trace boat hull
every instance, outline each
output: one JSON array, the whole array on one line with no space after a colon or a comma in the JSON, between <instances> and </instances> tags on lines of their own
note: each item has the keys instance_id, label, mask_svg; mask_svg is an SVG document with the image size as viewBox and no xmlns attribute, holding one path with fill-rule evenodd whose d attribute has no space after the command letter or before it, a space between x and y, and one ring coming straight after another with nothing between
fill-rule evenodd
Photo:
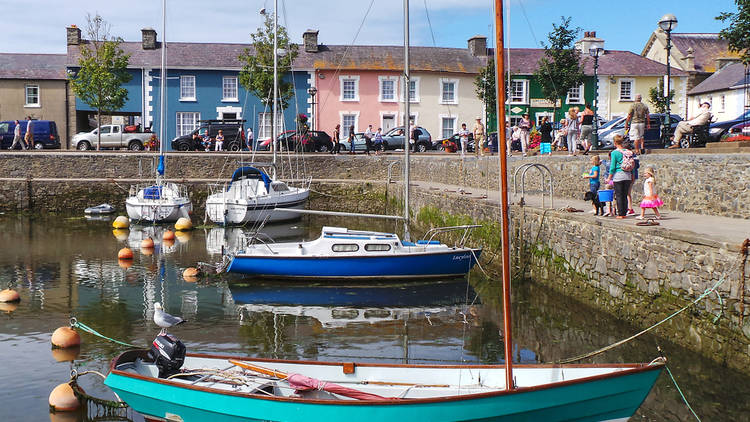
<instances>
[{"instance_id":1,"label":"boat hull","mask_svg":"<svg viewBox=\"0 0 750 422\"><path fill-rule=\"evenodd\" d=\"M268 223L273 223L294 220L300 218L301 214L287 211L274 211L275 208L294 209L304 209L307 199L307 192L303 195L296 195L296 198L288 198L291 200L277 202L263 201L251 201L245 200L234 202L224 202L219 199L209 199L206 203L206 211L211 221L217 224L228 225L239 225L264 221Z\"/></svg>"},{"instance_id":2,"label":"boat hull","mask_svg":"<svg viewBox=\"0 0 750 422\"><path fill-rule=\"evenodd\" d=\"M270 255L234 255L226 271L260 277L286 279L397 279L454 277L466 274L473 266L481 253L481 249L460 248L438 253L417 253L364 256L312 256L282 257Z\"/></svg>"},{"instance_id":3,"label":"boat hull","mask_svg":"<svg viewBox=\"0 0 750 422\"><path fill-rule=\"evenodd\" d=\"M192 211L192 205L189 199L169 201L149 200L140 200L137 198L129 198L126 201L126 208L128 216L131 220L154 223L166 223L175 222L181 217L189 218Z\"/></svg>"},{"instance_id":4,"label":"boat hull","mask_svg":"<svg viewBox=\"0 0 750 422\"><path fill-rule=\"evenodd\" d=\"M158 420L207 421L277 421L308 422L312 416L319 420L348 422L355 421L385 421L422 420L434 422L452 421L624 421L633 415L647 396L660 373L663 364L649 365L633 365L626 370L567 381L554 382L508 391L440 397L377 401L367 400L328 400L282 397L226 391L184 384L178 385L162 380L112 370L104 383L135 410L147 417ZM564 367L528 366L528 370L545 369L560 372ZM417 366L409 365L393 365L399 372L406 373ZM525 371L524 366L517 366L514 371Z\"/></svg>"}]
</instances>

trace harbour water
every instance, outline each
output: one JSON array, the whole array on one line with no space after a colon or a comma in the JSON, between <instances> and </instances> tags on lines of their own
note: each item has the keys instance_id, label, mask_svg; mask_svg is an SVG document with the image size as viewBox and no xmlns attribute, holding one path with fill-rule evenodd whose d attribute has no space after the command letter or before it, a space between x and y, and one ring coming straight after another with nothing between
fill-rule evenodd
<instances>
[{"instance_id":1,"label":"harbour water","mask_svg":"<svg viewBox=\"0 0 750 422\"><path fill-rule=\"evenodd\" d=\"M255 280L232 276L211 276L192 283L181 278L183 269L201 262L218 263L222 249L236 247L243 240L243 229L200 229L178 236L174 243L161 242L161 228L150 227L114 233L108 220L88 220L76 217L47 219L7 216L0 217L0 286L17 288L23 300L17 304L0 304L0 354L2 365L0 421L85 420L93 415L49 415L47 397L55 386L69 380L71 370L107 373L109 361L126 348L83 332L81 350L72 362L50 347L50 334L73 316L106 336L145 347L159 331L152 320L154 302L161 302L167 312L188 319L187 323L169 330L185 343L190 351L276 358L407 363L498 363L503 361L498 280L485 279L476 269L468 280L359 286L288 283ZM551 362L594 350L646 328L626 325L613 316L596 311L528 280L514 285L514 361L525 363ZM670 342L656 331L592 360L596 362L649 361L659 355L659 346L669 360L668 366L695 412L704 420L719 421L749 420L750 375L726 368ZM634 419L648 421L680 421L694 419L668 375L664 374ZM325 220L306 217L298 222L267 227L265 231L275 239L315 238ZM85 375L80 382L87 393L102 398L114 398L96 375ZM393 230L393 224L347 219L349 228ZM117 260L117 251L128 245L135 251L132 263ZM152 251L139 249L141 239L152 235L158 246ZM131 419L143 420L137 413Z\"/></svg>"}]
</instances>

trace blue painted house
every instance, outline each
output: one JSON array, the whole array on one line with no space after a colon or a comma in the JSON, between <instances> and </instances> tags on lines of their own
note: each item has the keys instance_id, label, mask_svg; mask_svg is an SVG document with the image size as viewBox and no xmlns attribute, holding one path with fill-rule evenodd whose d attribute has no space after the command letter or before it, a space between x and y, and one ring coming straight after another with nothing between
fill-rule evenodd
<instances>
[{"instance_id":1,"label":"blue painted house","mask_svg":"<svg viewBox=\"0 0 750 422\"><path fill-rule=\"evenodd\" d=\"M167 46L167 74L165 114L165 146L169 149L170 141L178 136L192 132L199 124L199 120L220 119L246 119L245 128L251 127L257 139L266 139L271 137L271 110L266 108L260 100L242 87L239 83L239 75L242 65L238 58L248 48L253 48L248 44L218 44L169 42ZM115 118L129 124L140 124L158 133L160 128L160 73L162 43L157 42L156 30L148 28L142 30L142 42L122 42L121 47L125 53L130 54L129 70L134 77L124 87L128 89L128 100L123 108L114 112ZM308 90L313 72L303 69L294 69L290 74L284 75L284 79L293 83L296 95L277 123L277 132L294 129L296 114L311 112ZM74 72L77 68L81 46L88 42L81 38L81 30L76 27L67 27L67 69ZM96 111L76 98L71 126L77 132L89 130L89 117Z\"/></svg>"}]
</instances>

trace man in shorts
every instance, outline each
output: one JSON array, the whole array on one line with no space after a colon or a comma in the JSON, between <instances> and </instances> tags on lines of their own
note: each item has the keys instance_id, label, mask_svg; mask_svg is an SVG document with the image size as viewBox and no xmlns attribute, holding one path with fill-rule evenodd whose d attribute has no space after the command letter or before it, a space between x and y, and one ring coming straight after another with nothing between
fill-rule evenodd
<instances>
[{"instance_id":1,"label":"man in shorts","mask_svg":"<svg viewBox=\"0 0 750 422\"><path fill-rule=\"evenodd\" d=\"M635 101L631 106L626 120L625 127L626 132L629 128L629 137L633 144L635 151L640 153L644 153L643 145L645 130L650 128L649 114L650 114L648 107L642 103L642 95L638 93L635 97Z\"/></svg>"}]
</instances>

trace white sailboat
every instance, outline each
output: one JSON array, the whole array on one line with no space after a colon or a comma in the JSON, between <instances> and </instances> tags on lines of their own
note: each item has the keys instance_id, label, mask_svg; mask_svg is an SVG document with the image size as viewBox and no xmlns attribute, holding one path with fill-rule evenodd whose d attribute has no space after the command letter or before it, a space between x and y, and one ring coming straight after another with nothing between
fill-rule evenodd
<instances>
[{"instance_id":1,"label":"white sailboat","mask_svg":"<svg viewBox=\"0 0 750 422\"><path fill-rule=\"evenodd\" d=\"M309 179L300 187L289 186L286 182L279 180L276 175L277 152L278 148L276 140L278 93L278 53L277 30L278 22L276 2L274 12L273 81L274 79L271 133L273 157L272 171L270 175L258 166L239 167L235 172L230 183L223 188L212 192L206 199L206 212L209 219L215 223L225 225L238 225L247 223L284 221L299 218L300 214L288 211L292 209L303 209L309 196ZM275 208L280 208L285 210L276 212Z\"/></svg>"},{"instance_id":2,"label":"white sailboat","mask_svg":"<svg viewBox=\"0 0 750 422\"><path fill-rule=\"evenodd\" d=\"M160 113L159 130L160 152L155 183L144 186L131 186L130 194L126 201L126 209L130 220L154 223L162 223L173 222L183 217L188 218L192 212L192 204L189 198L186 187L172 182L165 182L164 177L166 164L164 155L165 135L165 106L166 84L166 0L162 1L162 27L163 39L161 49L160 87Z\"/></svg>"}]
</instances>

